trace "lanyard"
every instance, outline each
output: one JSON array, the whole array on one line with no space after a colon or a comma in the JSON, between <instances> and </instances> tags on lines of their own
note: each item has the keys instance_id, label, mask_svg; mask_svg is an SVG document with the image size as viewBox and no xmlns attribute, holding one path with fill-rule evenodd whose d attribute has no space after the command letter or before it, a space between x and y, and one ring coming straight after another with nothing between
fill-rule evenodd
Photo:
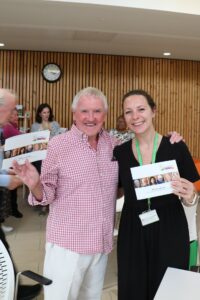
<instances>
[{"instance_id":1,"label":"lanyard","mask_svg":"<svg viewBox=\"0 0 200 300\"><path fill-rule=\"evenodd\" d=\"M158 144L158 138L159 136L157 132L155 134L153 146L152 158L151 163L155 163L156 157L157 148ZM140 150L139 143L137 139L135 139L136 150L138 158L139 164L141 166L143 165L142 156ZM150 210L151 203L151 199L150 198L146 199L148 200L148 210Z\"/></svg>"}]
</instances>

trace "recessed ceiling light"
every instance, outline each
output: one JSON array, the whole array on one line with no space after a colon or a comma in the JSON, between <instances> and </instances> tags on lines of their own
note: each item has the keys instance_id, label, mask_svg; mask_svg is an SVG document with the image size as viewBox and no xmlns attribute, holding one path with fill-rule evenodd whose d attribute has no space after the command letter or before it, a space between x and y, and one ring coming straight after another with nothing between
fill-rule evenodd
<instances>
[{"instance_id":1,"label":"recessed ceiling light","mask_svg":"<svg viewBox=\"0 0 200 300\"><path fill-rule=\"evenodd\" d=\"M0 43L0 47L2 47L6 45L4 43Z\"/></svg>"},{"instance_id":2,"label":"recessed ceiling light","mask_svg":"<svg viewBox=\"0 0 200 300\"><path fill-rule=\"evenodd\" d=\"M164 52L163 55L166 56L170 56L172 54L169 52Z\"/></svg>"}]
</instances>

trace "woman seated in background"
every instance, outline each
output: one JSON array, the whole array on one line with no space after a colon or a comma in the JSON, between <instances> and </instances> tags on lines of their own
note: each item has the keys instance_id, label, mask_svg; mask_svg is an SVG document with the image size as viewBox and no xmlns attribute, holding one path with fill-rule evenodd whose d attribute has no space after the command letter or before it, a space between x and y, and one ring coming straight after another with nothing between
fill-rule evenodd
<instances>
[{"instance_id":1,"label":"woman seated in background","mask_svg":"<svg viewBox=\"0 0 200 300\"><path fill-rule=\"evenodd\" d=\"M60 133L60 125L55 121L52 119L54 118L51 107L46 103L43 103L38 106L36 114L36 122L32 124L31 128L31 132L39 131L44 130L50 130L50 138L51 138Z\"/></svg>"},{"instance_id":2,"label":"woman seated in background","mask_svg":"<svg viewBox=\"0 0 200 300\"><path fill-rule=\"evenodd\" d=\"M60 133L60 126L57 122L53 120L54 118L51 107L46 103L43 103L38 106L36 113L36 122L32 124L31 128L31 132L33 132L45 130L49 130L50 132L50 139ZM39 173L41 173L41 167L42 161L38 161L33 163L34 167L35 166Z\"/></svg>"},{"instance_id":3,"label":"woman seated in background","mask_svg":"<svg viewBox=\"0 0 200 300\"><path fill-rule=\"evenodd\" d=\"M110 130L110 134L111 136L115 136L117 139L121 141L121 143L125 142L133 138L134 137L134 133L127 129L126 123L123 115L121 115L117 118L117 122L116 129L112 129Z\"/></svg>"},{"instance_id":4,"label":"woman seated in background","mask_svg":"<svg viewBox=\"0 0 200 300\"><path fill-rule=\"evenodd\" d=\"M53 120L54 118L52 111L52 109L47 103L43 103L39 105L36 112L36 122L32 124L31 128L31 132L41 131L44 130L49 130L50 132L50 139L59 134L60 132L60 127L59 123ZM36 167L37 171L38 169L39 174L41 173L41 169L42 161L37 161L32 164ZM45 207L43 207L41 213L45 213Z\"/></svg>"}]
</instances>

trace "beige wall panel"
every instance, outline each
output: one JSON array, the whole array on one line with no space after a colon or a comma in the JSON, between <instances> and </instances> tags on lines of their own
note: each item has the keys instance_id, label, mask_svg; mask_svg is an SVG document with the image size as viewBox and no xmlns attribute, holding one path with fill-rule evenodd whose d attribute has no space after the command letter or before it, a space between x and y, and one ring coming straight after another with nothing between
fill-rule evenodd
<instances>
[{"instance_id":1,"label":"beige wall panel","mask_svg":"<svg viewBox=\"0 0 200 300\"><path fill-rule=\"evenodd\" d=\"M31 118L30 123L35 122L35 112L39 104L45 102L49 103L52 107L56 120L60 123L62 127L70 127L72 123L71 102L76 92L85 87L90 86L94 86L100 88L107 96L109 103L109 108L108 117L105 125L107 129L115 127L117 116L121 114L122 110L122 102L121 101L123 94L132 89L142 88L148 91L154 98L157 104L157 115L155 121L155 125L159 132L164 133L171 130L176 130L183 135L194 157L200 158L199 134L200 126L200 62L177 60L134 57L105 55L87 54L65 53L29 51L12 51L0 50L0 87L13 89L17 94L19 98L19 103L23 104L27 110L31 112ZM41 72L44 65L49 62L54 62L60 65L63 73L61 79L55 83L49 83L44 80Z\"/></svg>"}]
</instances>

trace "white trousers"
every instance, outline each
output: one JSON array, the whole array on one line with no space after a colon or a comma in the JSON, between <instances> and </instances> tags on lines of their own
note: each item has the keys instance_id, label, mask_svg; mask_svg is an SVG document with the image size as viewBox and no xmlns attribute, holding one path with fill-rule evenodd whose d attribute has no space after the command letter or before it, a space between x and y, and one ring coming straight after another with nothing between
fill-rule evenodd
<instances>
[{"instance_id":1,"label":"white trousers","mask_svg":"<svg viewBox=\"0 0 200 300\"><path fill-rule=\"evenodd\" d=\"M46 252L44 266L44 274L47 278L52 279L53 283L48 286L44 286L44 299L47 300L100 300L102 292L108 256L106 254L86 255L76 253L63 248L51 243L46 243Z\"/></svg>"}]
</instances>

